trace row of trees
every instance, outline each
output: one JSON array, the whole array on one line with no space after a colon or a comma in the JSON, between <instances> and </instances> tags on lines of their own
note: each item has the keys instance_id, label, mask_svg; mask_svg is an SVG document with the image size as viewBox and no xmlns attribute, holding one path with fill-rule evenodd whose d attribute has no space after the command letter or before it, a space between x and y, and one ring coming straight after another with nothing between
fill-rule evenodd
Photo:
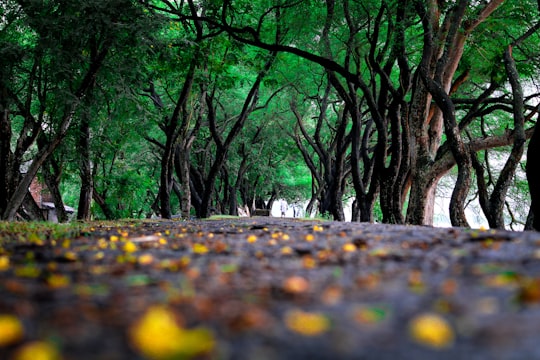
<instances>
[{"instance_id":1,"label":"row of trees","mask_svg":"<svg viewBox=\"0 0 540 360\"><path fill-rule=\"evenodd\" d=\"M539 36L538 3L531 1L340 0L176 1L125 0L101 1L56 0L52 1L10 0L2 2L0 26L0 215L4 219L40 217L27 188L37 175L47 184L62 219L67 219L63 204L77 202L78 219L152 216L208 217L214 211L236 215L238 207L270 207L274 199L309 200L308 208L344 221L344 200L353 200L353 220L432 225L436 190L442 177L452 172L456 179L449 207L452 225L469 226L464 210L470 198L477 196L490 227L503 228L508 221L508 190L514 188L527 138L531 138L538 113Z\"/></svg>"}]
</instances>

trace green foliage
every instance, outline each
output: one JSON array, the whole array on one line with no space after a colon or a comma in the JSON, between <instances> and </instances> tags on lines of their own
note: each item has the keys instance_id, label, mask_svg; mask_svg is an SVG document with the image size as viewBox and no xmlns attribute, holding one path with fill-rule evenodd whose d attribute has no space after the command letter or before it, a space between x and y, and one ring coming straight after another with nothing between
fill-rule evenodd
<instances>
[{"instance_id":1,"label":"green foliage","mask_svg":"<svg viewBox=\"0 0 540 360\"><path fill-rule=\"evenodd\" d=\"M268 48L247 45L251 42L276 43L334 61L364 81L385 118L391 98L378 93L387 84L399 90L402 80L396 56L403 55L412 76L420 63L423 52L423 30L414 7L407 7L402 22L395 17L400 1L359 1L335 2L334 17L328 25L328 44L323 41L323 27L327 17L328 3L317 1L283 2L268 1L231 1L225 15L228 24L237 29L236 39L217 25L221 19L223 2L213 0L197 3L200 12L213 22L194 22L187 4L157 1L102 0L8 1L1 4L0 37L0 88L4 84L18 95L19 102L2 97L2 103L10 101L13 117L11 147L24 135L24 114L21 104L29 103L28 111L41 122L41 128L48 138L52 137L68 105L77 102L77 91L85 80L84 76L106 49L108 54L94 80L93 89L74 112L74 126L53 155L64 166L61 181L66 203L74 206L78 200L80 149L76 148L79 134L76 126L84 118L90 119L91 145L90 149L95 188L102 195L116 218L139 217L152 213L150 207L158 193L160 162L167 136L163 129L174 112L192 60L197 60L194 84L181 112L180 121L187 121L184 132L195 131L190 157L192 170L204 179L220 148L209 130L209 105L207 99L211 97L218 135L224 140L241 111L253 83L268 58ZM216 203L226 200L226 184L237 187L237 199L242 188L251 196L266 199L273 193L292 201L309 199L317 185L293 138L297 127L297 120L291 110L291 103L296 106L308 135L316 139L333 158L339 153L334 142L340 123L344 119L346 134L350 134L352 125L342 90L355 86L359 111L362 115L361 136L366 135L368 149L367 158L372 157L379 135L393 136L389 129L367 127L373 110L368 104L363 90L338 73L329 91L327 110L321 114L321 100L325 93L329 72L323 65L289 51L280 53L263 82L249 118L228 152L221 178L216 181ZM456 100L458 120L465 117L470 109L469 99L476 99L492 81L501 85L493 103L480 106L483 116L477 116L467 129L468 136L477 139L500 135L514 126L509 104L511 99L502 57L506 47L527 31L536 21L535 1L507 1L472 33L467 41L457 74L469 72L469 79L451 96ZM539 72L540 39L536 34L512 50L524 84L532 84ZM318 171L324 172L323 156L303 136L302 140ZM516 180L514 197L521 204L526 203L524 180ZM473 21L482 2L472 2L467 9L465 21ZM150 82L163 105L156 107L148 92ZM350 171L346 171L344 196L352 194ZM351 145L342 149L346 167L350 170ZM375 199L374 220L382 220L381 203ZM403 31L406 47L400 54L398 31ZM452 2L439 2L443 16ZM403 96L403 102L411 101L412 85ZM24 153L27 159L36 152L35 144ZM369 173L369 163L362 162L360 171ZM94 206L95 217L103 217L101 208ZM353 28L347 25L346 10L350 13ZM391 159L388 155L383 164L390 167ZM319 114L324 116L324 123L317 124ZM178 208L178 200L173 198L173 207ZM446 143L445 135L436 141ZM402 110L411 105L402 103ZM178 134L179 143L185 134Z\"/></svg>"}]
</instances>

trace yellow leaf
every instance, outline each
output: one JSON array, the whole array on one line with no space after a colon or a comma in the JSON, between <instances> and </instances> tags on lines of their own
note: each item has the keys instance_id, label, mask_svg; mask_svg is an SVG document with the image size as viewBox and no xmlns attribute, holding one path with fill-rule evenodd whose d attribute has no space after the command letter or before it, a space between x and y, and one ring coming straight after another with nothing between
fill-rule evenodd
<instances>
[{"instance_id":1,"label":"yellow leaf","mask_svg":"<svg viewBox=\"0 0 540 360\"><path fill-rule=\"evenodd\" d=\"M321 232L325 229L320 225L314 225L313 228L314 231L319 232Z\"/></svg>"},{"instance_id":2,"label":"yellow leaf","mask_svg":"<svg viewBox=\"0 0 540 360\"><path fill-rule=\"evenodd\" d=\"M291 310L285 314L285 323L290 330L305 336L316 336L325 333L330 327L330 320L323 314L316 312L311 313L300 310Z\"/></svg>"},{"instance_id":3,"label":"yellow leaf","mask_svg":"<svg viewBox=\"0 0 540 360\"><path fill-rule=\"evenodd\" d=\"M14 360L57 360L62 359L58 351L54 346L47 342L41 341L35 341L30 343L26 344L22 347L15 353Z\"/></svg>"},{"instance_id":4,"label":"yellow leaf","mask_svg":"<svg viewBox=\"0 0 540 360\"><path fill-rule=\"evenodd\" d=\"M417 316L410 321L409 326L409 333L413 340L425 346L437 349L447 348L453 345L455 336L452 328L444 318L436 314L426 313Z\"/></svg>"},{"instance_id":5,"label":"yellow leaf","mask_svg":"<svg viewBox=\"0 0 540 360\"><path fill-rule=\"evenodd\" d=\"M312 234L306 234L304 238L306 241L310 242L314 240L314 235Z\"/></svg>"},{"instance_id":6,"label":"yellow leaf","mask_svg":"<svg viewBox=\"0 0 540 360\"><path fill-rule=\"evenodd\" d=\"M18 342L23 338L24 334L24 329L22 324L16 316L7 314L2 314L4 315L0 315L0 346L5 346L14 344Z\"/></svg>"},{"instance_id":7,"label":"yellow leaf","mask_svg":"<svg viewBox=\"0 0 540 360\"><path fill-rule=\"evenodd\" d=\"M247 242L250 243L255 243L257 240L257 236L252 234L253 235L249 235L247 238Z\"/></svg>"}]
</instances>

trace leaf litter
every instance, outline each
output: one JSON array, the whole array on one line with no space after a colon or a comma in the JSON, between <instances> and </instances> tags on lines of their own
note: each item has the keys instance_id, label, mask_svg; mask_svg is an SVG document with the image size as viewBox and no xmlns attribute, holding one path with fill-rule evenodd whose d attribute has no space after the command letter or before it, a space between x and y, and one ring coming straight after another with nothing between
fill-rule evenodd
<instances>
[{"instance_id":1,"label":"leaf litter","mask_svg":"<svg viewBox=\"0 0 540 360\"><path fill-rule=\"evenodd\" d=\"M0 352L1 358L86 359L183 359L198 358L221 359L288 359L317 358L410 359L461 358L473 352L479 358L540 358L540 347L535 339L540 330L540 237L538 233L434 228L408 226L307 221L266 218L196 221L162 221L158 220L93 223L77 229L49 228L42 224L27 229L22 225L4 224L0 229Z\"/></svg>"}]
</instances>

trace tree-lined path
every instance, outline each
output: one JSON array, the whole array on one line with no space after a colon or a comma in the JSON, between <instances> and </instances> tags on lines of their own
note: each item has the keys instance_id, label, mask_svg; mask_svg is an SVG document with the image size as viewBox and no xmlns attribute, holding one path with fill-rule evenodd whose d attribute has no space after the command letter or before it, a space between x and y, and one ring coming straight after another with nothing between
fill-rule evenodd
<instances>
[{"instance_id":1,"label":"tree-lined path","mask_svg":"<svg viewBox=\"0 0 540 360\"><path fill-rule=\"evenodd\" d=\"M72 227L1 223L0 239L0 358L30 359L40 355L57 355L65 359L183 359L187 358L234 359L540 359L540 237L538 233L372 224L357 224L269 218L237 218L200 221L165 221L155 220L94 223Z\"/></svg>"}]
</instances>

